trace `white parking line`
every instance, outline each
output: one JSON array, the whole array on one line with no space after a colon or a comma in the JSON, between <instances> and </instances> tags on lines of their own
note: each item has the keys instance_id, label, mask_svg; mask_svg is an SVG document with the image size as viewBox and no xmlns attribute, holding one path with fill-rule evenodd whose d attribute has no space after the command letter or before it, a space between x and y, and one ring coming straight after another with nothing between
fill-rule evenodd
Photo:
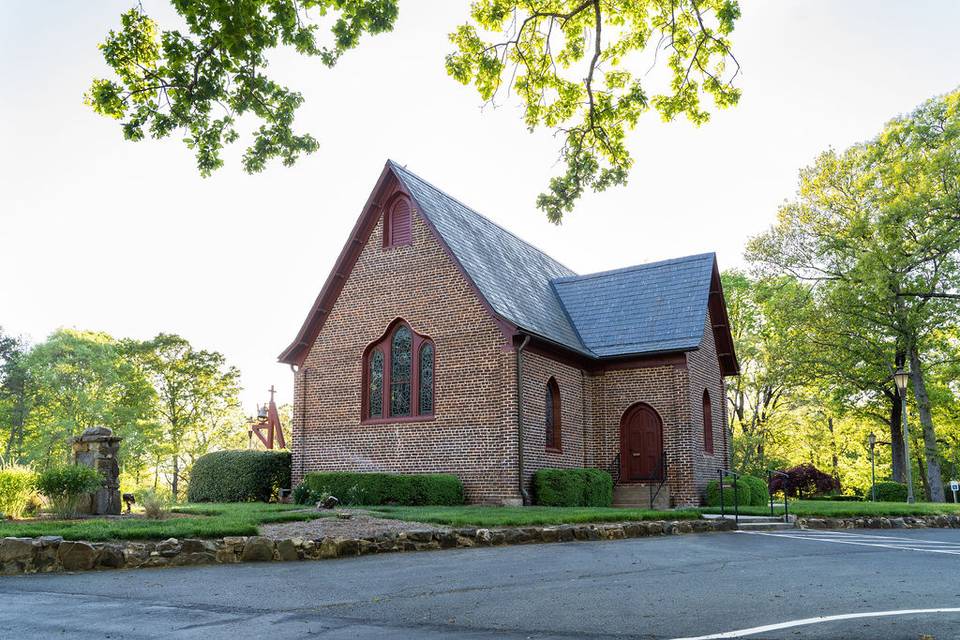
<instances>
[{"instance_id":1,"label":"white parking line","mask_svg":"<svg viewBox=\"0 0 960 640\"><path fill-rule=\"evenodd\" d=\"M719 640L731 638L738 638L755 634L801 626L844 620L879 617L940 613L960 613L960 608L936 608L932 609L914 609L842 614L803 619L713 634L692 637L676 638L672 640Z\"/></svg>"},{"instance_id":2,"label":"white parking line","mask_svg":"<svg viewBox=\"0 0 960 640\"><path fill-rule=\"evenodd\" d=\"M845 544L849 545L922 552L955 555L960 555L960 544L951 545L947 548L933 548L917 546L918 541L904 538L889 538L885 536L864 536L873 540L889 540L889 543L868 542L862 537L857 536L853 538L843 535L827 535L819 534L811 535L804 533L768 532L738 531L743 534L787 538L835 544Z\"/></svg>"}]
</instances>

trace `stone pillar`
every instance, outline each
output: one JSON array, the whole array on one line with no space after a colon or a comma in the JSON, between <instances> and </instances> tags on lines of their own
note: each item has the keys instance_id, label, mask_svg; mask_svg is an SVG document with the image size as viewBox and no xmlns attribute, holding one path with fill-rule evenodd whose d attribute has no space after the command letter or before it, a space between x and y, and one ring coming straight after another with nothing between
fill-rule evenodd
<instances>
[{"instance_id":1,"label":"stone pillar","mask_svg":"<svg viewBox=\"0 0 960 640\"><path fill-rule=\"evenodd\" d=\"M104 486L90 496L89 502L80 506L80 512L98 515L118 515L122 512L119 488L119 469L117 455L122 438L114 436L111 429L104 427L87 428L82 435L72 440L74 463L94 468L104 477Z\"/></svg>"}]
</instances>

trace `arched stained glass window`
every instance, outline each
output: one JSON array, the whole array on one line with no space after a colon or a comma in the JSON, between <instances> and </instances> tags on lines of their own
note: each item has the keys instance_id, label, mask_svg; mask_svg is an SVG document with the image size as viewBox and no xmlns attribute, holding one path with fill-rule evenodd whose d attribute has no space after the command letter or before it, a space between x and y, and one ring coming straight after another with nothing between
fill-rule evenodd
<instances>
[{"instance_id":1,"label":"arched stained glass window","mask_svg":"<svg viewBox=\"0 0 960 640\"><path fill-rule=\"evenodd\" d=\"M411 381L412 359L412 336L410 330L403 324L395 330L391 345L390 416L408 416L411 412Z\"/></svg>"},{"instance_id":2,"label":"arched stained glass window","mask_svg":"<svg viewBox=\"0 0 960 640\"><path fill-rule=\"evenodd\" d=\"M561 447L561 415L560 392L559 387L555 379L551 377L546 385L545 402L545 444L546 448L559 450Z\"/></svg>"},{"instance_id":3,"label":"arched stained glass window","mask_svg":"<svg viewBox=\"0 0 960 640\"><path fill-rule=\"evenodd\" d=\"M434 407L434 354L433 345L426 341L420 349L418 386L419 388L419 402L418 413L421 415L429 415L433 413Z\"/></svg>"},{"instance_id":4,"label":"arched stained glass window","mask_svg":"<svg viewBox=\"0 0 960 640\"><path fill-rule=\"evenodd\" d=\"M373 351L370 357L368 377L369 384L368 393L368 416L372 418L378 418L383 416L383 369L384 363L383 352L378 349Z\"/></svg>"}]
</instances>

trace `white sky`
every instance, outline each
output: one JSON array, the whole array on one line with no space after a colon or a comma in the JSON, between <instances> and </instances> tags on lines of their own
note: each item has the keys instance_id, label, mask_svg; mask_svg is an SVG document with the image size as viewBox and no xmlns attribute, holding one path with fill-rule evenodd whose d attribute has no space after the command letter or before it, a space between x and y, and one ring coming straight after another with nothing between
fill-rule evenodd
<instances>
[{"instance_id":1,"label":"white sky","mask_svg":"<svg viewBox=\"0 0 960 640\"><path fill-rule=\"evenodd\" d=\"M468 0L402 0L399 20L393 33L366 39L331 71L318 61L287 54L276 56L272 72L306 97L296 125L318 137L321 149L289 169L276 164L257 176L246 176L239 167L240 146L226 154L228 165L207 180L197 175L192 154L178 139L124 143L118 124L93 114L80 99L94 76L109 77L96 46L131 1L0 1L0 327L38 342L59 326L103 330L117 336L148 338L162 331L179 333L200 347L221 351L242 370L247 411L276 383L282 403L292 399L292 373L275 358L293 338L324 281L387 158L391 157L582 273L705 251L717 251L722 269L741 265L744 242L772 222L779 203L794 194L798 170L827 147L841 148L875 134L886 120L960 84L960 3L954 1L744 0L734 39L743 96L739 107L718 113L701 129L682 121L666 124L650 112L630 140L636 164L628 186L585 197L560 228L548 224L533 202L557 167L557 141L544 131L530 136L522 125L515 101L481 112L478 94L446 77L442 62L450 47L445 35L466 18ZM152 16L168 14L165 0L143 2Z\"/></svg>"}]
</instances>

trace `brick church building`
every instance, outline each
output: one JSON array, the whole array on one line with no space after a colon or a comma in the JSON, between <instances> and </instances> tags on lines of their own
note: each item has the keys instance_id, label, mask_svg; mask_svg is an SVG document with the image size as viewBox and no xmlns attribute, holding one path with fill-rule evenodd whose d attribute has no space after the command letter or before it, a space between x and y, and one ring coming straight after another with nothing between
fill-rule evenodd
<instances>
[{"instance_id":1,"label":"brick church building","mask_svg":"<svg viewBox=\"0 0 960 640\"><path fill-rule=\"evenodd\" d=\"M295 340L279 357L296 371L292 446L294 483L313 470L386 471L404 473L447 472L462 478L469 502L517 504L530 497L532 473L543 467L593 467L607 470L615 477L617 503L644 506L655 497L658 506L699 505L706 482L730 464L724 377L739 373L715 256L703 254L581 276L394 162L388 162Z\"/></svg>"}]
</instances>

